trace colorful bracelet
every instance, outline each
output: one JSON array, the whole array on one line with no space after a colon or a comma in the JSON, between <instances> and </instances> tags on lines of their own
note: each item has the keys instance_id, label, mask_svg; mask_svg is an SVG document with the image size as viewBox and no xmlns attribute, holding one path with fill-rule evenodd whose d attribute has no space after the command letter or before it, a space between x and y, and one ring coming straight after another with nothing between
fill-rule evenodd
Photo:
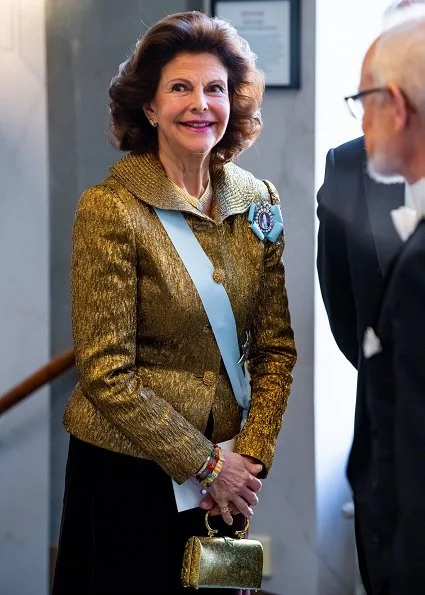
<instances>
[{"instance_id":1,"label":"colorful bracelet","mask_svg":"<svg viewBox=\"0 0 425 595\"><path fill-rule=\"evenodd\" d=\"M214 450L210 454L207 461L198 473L196 477L201 486L201 493L206 494L208 489L212 484L218 476L222 469L224 461L224 458L221 452L221 449L216 445L214 445Z\"/></svg>"},{"instance_id":2,"label":"colorful bracelet","mask_svg":"<svg viewBox=\"0 0 425 595\"><path fill-rule=\"evenodd\" d=\"M219 457L220 448L217 446L219 445L214 445L212 450L209 455L204 464L199 470L196 474L195 476L197 479L208 470L209 470L215 466L216 459L217 461Z\"/></svg>"},{"instance_id":3,"label":"colorful bracelet","mask_svg":"<svg viewBox=\"0 0 425 595\"><path fill-rule=\"evenodd\" d=\"M195 475L196 478L198 478L201 473L204 472L208 465L214 457L215 457L216 453L215 449L219 447L216 444L215 446L214 444L213 449L209 455L208 456L205 462Z\"/></svg>"},{"instance_id":4,"label":"colorful bracelet","mask_svg":"<svg viewBox=\"0 0 425 595\"><path fill-rule=\"evenodd\" d=\"M220 458L220 454L218 453L214 455L214 456L210 458L208 463L206 467L202 472L197 475L197 479L201 482L207 479L211 474L215 468Z\"/></svg>"}]
</instances>

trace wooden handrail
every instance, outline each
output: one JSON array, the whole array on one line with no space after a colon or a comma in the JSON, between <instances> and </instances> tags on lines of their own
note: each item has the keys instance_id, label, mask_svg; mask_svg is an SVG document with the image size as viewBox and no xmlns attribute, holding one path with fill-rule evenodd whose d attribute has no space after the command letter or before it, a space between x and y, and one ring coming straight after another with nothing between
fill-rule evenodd
<instances>
[{"instance_id":1,"label":"wooden handrail","mask_svg":"<svg viewBox=\"0 0 425 595\"><path fill-rule=\"evenodd\" d=\"M27 397L44 385L50 382L67 370L73 366L75 362L74 351L71 349L55 357L48 363L26 378L16 386L0 396L0 416L14 406L22 401Z\"/></svg>"}]
</instances>

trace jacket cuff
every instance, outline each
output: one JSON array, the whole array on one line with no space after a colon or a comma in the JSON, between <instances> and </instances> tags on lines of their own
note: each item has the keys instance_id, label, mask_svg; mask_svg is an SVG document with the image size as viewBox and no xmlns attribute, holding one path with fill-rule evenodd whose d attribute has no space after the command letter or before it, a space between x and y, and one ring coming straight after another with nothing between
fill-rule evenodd
<instances>
[{"instance_id":1,"label":"jacket cuff","mask_svg":"<svg viewBox=\"0 0 425 595\"><path fill-rule=\"evenodd\" d=\"M178 458L173 460L165 458L160 463L165 472L169 474L176 483L181 484L195 475L205 462L210 454L212 449L212 443L206 438L199 444L194 445L192 439L177 446Z\"/></svg>"},{"instance_id":2,"label":"jacket cuff","mask_svg":"<svg viewBox=\"0 0 425 595\"><path fill-rule=\"evenodd\" d=\"M276 439L271 438L270 435L266 435L262 432L252 428L248 431L242 431L236 439L235 452L242 455L253 457L263 464L263 470L258 476L259 478L263 478L267 477L273 461L276 445Z\"/></svg>"}]
</instances>

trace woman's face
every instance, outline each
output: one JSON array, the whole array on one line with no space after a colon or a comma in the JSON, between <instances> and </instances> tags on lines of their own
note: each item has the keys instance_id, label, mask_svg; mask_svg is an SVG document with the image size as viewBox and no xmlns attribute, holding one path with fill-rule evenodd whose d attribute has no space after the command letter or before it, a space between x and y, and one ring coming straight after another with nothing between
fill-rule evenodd
<instances>
[{"instance_id":1,"label":"woman's face","mask_svg":"<svg viewBox=\"0 0 425 595\"><path fill-rule=\"evenodd\" d=\"M158 124L158 139L160 152L170 153L182 158L196 154L207 155L224 135L229 119L230 107L227 69L215 55L208 53L181 53L163 67L158 87L152 102L144 108L148 118L156 120Z\"/></svg>"}]
</instances>

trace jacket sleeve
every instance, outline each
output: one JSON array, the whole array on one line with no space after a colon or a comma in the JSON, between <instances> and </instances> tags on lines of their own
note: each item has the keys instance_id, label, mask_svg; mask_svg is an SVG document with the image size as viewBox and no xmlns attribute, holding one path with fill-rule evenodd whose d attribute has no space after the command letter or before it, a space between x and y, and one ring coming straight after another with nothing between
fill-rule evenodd
<instances>
[{"instance_id":1,"label":"jacket sleeve","mask_svg":"<svg viewBox=\"0 0 425 595\"><path fill-rule=\"evenodd\" d=\"M396 527L394 540L393 577L390 591L391 595L398 595L402 593L425 593L425 416L425 376L424 353L425 320L425 250L422 246L419 251L406 261L400 269L397 288L393 293L400 298L394 301L393 323L393 361L395 394L394 427L394 440L397 506Z\"/></svg>"},{"instance_id":2,"label":"jacket sleeve","mask_svg":"<svg viewBox=\"0 0 425 595\"><path fill-rule=\"evenodd\" d=\"M357 334L357 320L355 304L348 264L344 210L341 201L346 200L338 191L335 167L335 155L334 150L330 150L327 156L325 176L324 182L318 193L317 199L318 203L317 213L319 221L317 262L317 266L320 288L333 336L339 348L356 369L358 365L359 346Z\"/></svg>"},{"instance_id":3,"label":"jacket sleeve","mask_svg":"<svg viewBox=\"0 0 425 595\"><path fill-rule=\"evenodd\" d=\"M296 360L296 354L293 331L292 332L285 282L285 273L282 258L284 247L283 233L275 243L270 243L265 239L263 277L251 331L252 335L248 366L251 379L251 404L247 420L236 442L236 452L256 458L264 465L263 476L267 475L273 460L277 440L290 391L292 380L291 372Z\"/></svg>"},{"instance_id":4,"label":"jacket sleeve","mask_svg":"<svg viewBox=\"0 0 425 595\"><path fill-rule=\"evenodd\" d=\"M137 273L137 255L133 225L128 213L116 195L101 186L84 192L77 211L73 234L72 279L72 308L73 334L77 367L81 386L86 396L110 423L144 453L149 452L152 458L171 476L180 483L196 472L207 458L212 444L165 400L144 386L137 369L136 355Z\"/></svg>"}]
</instances>

